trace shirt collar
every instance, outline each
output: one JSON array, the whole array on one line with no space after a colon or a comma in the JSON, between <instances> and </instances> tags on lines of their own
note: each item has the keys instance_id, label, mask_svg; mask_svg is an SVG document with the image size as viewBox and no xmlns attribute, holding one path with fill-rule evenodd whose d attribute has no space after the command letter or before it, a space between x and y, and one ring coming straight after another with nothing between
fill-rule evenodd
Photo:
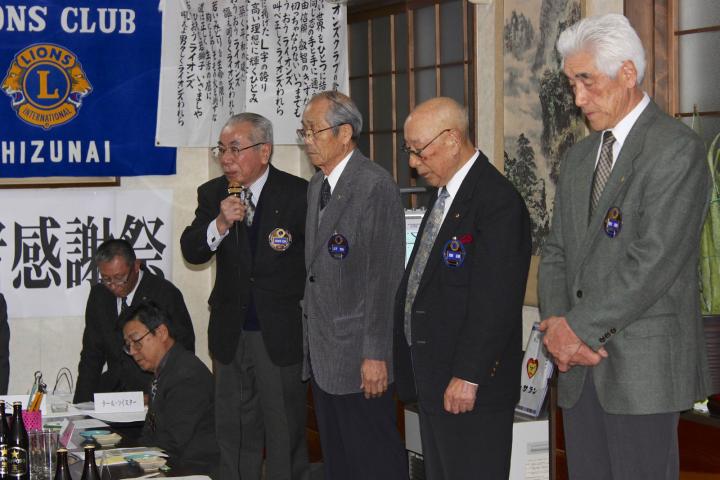
<instances>
[{"instance_id":1,"label":"shirt collar","mask_svg":"<svg viewBox=\"0 0 720 480\"><path fill-rule=\"evenodd\" d=\"M263 174L251 185L250 185L249 189L252 194L253 204L257 205L263 188L269 176L270 166L268 165Z\"/></svg>"},{"instance_id":2,"label":"shirt collar","mask_svg":"<svg viewBox=\"0 0 720 480\"><path fill-rule=\"evenodd\" d=\"M474 155L456 172L450 180L445 187L448 192L451 199L454 199L462 184L467 174L474 164L477 159L479 155L479 151L476 150ZM445 203L449 206L449 201Z\"/></svg>"},{"instance_id":3,"label":"shirt collar","mask_svg":"<svg viewBox=\"0 0 720 480\"><path fill-rule=\"evenodd\" d=\"M142 279L144 274L142 267L139 269L138 279L135 286L131 292L129 292L126 298L126 302L129 307L132 303L132 301ZM117 297L116 299L118 311L120 311L122 303L122 297Z\"/></svg>"},{"instance_id":4,"label":"shirt collar","mask_svg":"<svg viewBox=\"0 0 720 480\"><path fill-rule=\"evenodd\" d=\"M349 161L354 151L353 149L332 171L329 176L326 177L330 186L332 192Z\"/></svg>"},{"instance_id":5,"label":"shirt collar","mask_svg":"<svg viewBox=\"0 0 720 480\"><path fill-rule=\"evenodd\" d=\"M632 128L644 110L650 102L650 99L647 93L643 92L643 97L639 103L614 127L611 130L616 142L618 146L618 151L621 149Z\"/></svg>"}]
</instances>

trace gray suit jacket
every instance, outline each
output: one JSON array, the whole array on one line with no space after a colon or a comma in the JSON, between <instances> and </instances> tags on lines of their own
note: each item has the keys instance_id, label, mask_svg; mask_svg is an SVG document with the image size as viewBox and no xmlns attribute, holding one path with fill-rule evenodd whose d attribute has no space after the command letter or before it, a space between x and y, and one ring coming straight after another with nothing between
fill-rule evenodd
<instances>
[{"instance_id":1,"label":"gray suit jacket","mask_svg":"<svg viewBox=\"0 0 720 480\"><path fill-rule=\"evenodd\" d=\"M309 184L305 256L307 275L303 304L304 350L303 378L309 378L310 374L324 391L337 395L360 392L362 360L367 358L386 361L390 382L393 374L392 352L393 303L396 291L404 270L405 238L404 214L397 186L387 171L355 150L338 181L318 229L320 187L325 176L319 170ZM344 259L332 258L328 251L328 242L334 234L344 235L349 244L349 252Z\"/></svg>"},{"instance_id":2,"label":"gray suit jacket","mask_svg":"<svg viewBox=\"0 0 720 480\"><path fill-rule=\"evenodd\" d=\"M540 268L539 291L542 319L554 315L565 316L574 332L595 351L603 345L610 356L592 369L600 404L606 412L620 414L646 414L679 411L690 408L695 400L707 395L707 362L699 303L697 266L700 234L709 199L710 179L704 158L704 147L697 135L681 123L665 114L652 101L638 119L625 142L594 214L588 221L590 191L596 156L600 143L600 134L595 132L570 149L562 164L556 196L551 232L544 246ZM576 366L559 377L559 405L570 408L578 400L588 368ZM614 239L605 234L602 222L611 207L618 207L622 215L621 231Z\"/></svg>"}]
</instances>

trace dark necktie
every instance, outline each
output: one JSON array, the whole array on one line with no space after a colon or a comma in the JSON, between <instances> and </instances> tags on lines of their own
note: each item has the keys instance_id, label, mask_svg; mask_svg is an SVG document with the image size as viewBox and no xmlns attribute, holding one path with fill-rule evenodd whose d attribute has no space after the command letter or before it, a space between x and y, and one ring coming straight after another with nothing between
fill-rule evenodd
<instances>
[{"instance_id":1,"label":"dark necktie","mask_svg":"<svg viewBox=\"0 0 720 480\"><path fill-rule=\"evenodd\" d=\"M246 206L245 217L244 222L248 227L252 225L254 217L256 207L252 199L252 190L247 189L245 193L245 202Z\"/></svg>"},{"instance_id":2,"label":"dark necktie","mask_svg":"<svg viewBox=\"0 0 720 480\"><path fill-rule=\"evenodd\" d=\"M590 207L589 216L592 217L612 170L613 155L612 150L615 139L611 131L609 130L603 133L602 145L601 150L594 174L593 179L590 202Z\"/></svg>"},{"instance_id":3,"label":"dark necktie","mask_svg":"<svg viewBox=\"0 0 720 480\"><path fill-rule=\"evenodd\" d=\"M429 256L440 228L442 224L445 202L449 195L446 188L442 187L439 195L430 213L424 229L422 233L422 237L413 262L408 279L407 289L404 310L404 330L408 344L411 344L411 326L412 308L424 270L427 264Z\"/></svg>"},{"instance_id":4,"label":"dark necktie","mask_svg":"<svg viewBox=\"0 0 720 480\"><path fill-rule=\"evenodd\" d=\"M327 178L325 178L322 184L320 194L320 209L322 210L326 207L329 202L331 198L331 189Z\"/></svg>"},{"instance_id":5,"label":"dark necktie","mask_svg":"<svg viewBox=\"0 0 720 480\"><path fill-rule=\"evenodd\" d=\"M123 316L126 312L128 310L129 306L127 302L127 297L122 297L121 302L120 315Z\"/></svg>"}]
</instances>

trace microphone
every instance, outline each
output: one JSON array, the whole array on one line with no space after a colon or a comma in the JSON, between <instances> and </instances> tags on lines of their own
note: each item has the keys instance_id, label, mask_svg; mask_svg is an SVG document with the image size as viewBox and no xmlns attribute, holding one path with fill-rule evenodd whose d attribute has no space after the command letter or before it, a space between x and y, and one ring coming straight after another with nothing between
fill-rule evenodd
<instances>
[{"instance_id":1,"label":"microphone","mask_svg":"<svg viewBox=\"0 0 720 480\"><path fill-rule=\"evenodd\" d=\"M246 187L242 186L239 182L233 181L228 184L227 192L228 196L232 196L240 199L244 202L245 193ZM238 221L234 221L234 226L236 241L236 246L239 242L239 232Z\"/></svg>"},{"instance_id":2,"label":"microphone","mask_svg":"<svg viewBox=\"0 0 720 480\"><path fill-rule=\"evenodd\" d=\"M242 198L241 197L242 194L245 189L240 183L234 181L228 184L227 192L228 196L233 196L238 198Z\"/></svg>"}]
</instances>

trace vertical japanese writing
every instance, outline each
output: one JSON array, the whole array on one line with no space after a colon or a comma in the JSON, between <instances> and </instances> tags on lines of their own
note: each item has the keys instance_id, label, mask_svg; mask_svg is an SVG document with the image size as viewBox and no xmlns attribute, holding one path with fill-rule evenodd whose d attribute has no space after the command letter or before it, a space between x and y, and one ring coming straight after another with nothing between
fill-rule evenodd
<instances>
[{"instance_id":1,"label":"vertical japanese writing","mask_svg":"<svg viewBox=\"0 0 720 480\"><path fill-rule=\"evenodd\" d=\"M340 31L342 18L340 5L334 5L332 9L332 54L331 54L333 78L331 89L337 89L340 85L340 77L339 79L340 68L341 48L345 47L342 45Z\"/></svg>"},{"instance_id":2,"label":"vertical japanese writing","mask_svg":"<svg viewBox=\"0 0 720 480\"><path fill-rule=\"evenodd\" d=\"M189 12L185 10L180 13L181 17L181 26L179 34L178 61L178 65L176 79L177 122L181 126L185 126L185 98L184 91L186 86L191 87L189 79L187 84L185 79L186 71L185 63L188 46L188 38L187 33Z\"/></svg>"},{"instance_id":3,"label":"vertical japanese writing","mask_svg":"<svg viewBox=\"0 0 720 480\"><path fill-rule=\"evenodd\" d=\"M249 51L247 57L248 68L247 73L249 92L247 103L258 103L258 86L261 40L262 21L260 12L261 8L261 1L252 1L249 6L248 25L248 42L247 46Z\"/></svg>"},{"instance_id":4,"label":"vertical japanese writing","mask_svg":"<svg viewBox=\"0 0 720 480\"><path fill-rule=\"evenodd\" d=\"M295 140L284 135L292 131L304 107L311 96L322 90L347 88L346 21L346 7L323 0L183 0L177 9L174 32L165 34L174 36L170 43L178 50L175 54L177 73L172 84L176 98L171 108L177 109L177 124L184 127L182 135L191 137L194 146L207 146L207 140L216 138L226 118L239 111L253 111L265 115L277 126L279 143Z\"/></svg>"}]
</instances>

